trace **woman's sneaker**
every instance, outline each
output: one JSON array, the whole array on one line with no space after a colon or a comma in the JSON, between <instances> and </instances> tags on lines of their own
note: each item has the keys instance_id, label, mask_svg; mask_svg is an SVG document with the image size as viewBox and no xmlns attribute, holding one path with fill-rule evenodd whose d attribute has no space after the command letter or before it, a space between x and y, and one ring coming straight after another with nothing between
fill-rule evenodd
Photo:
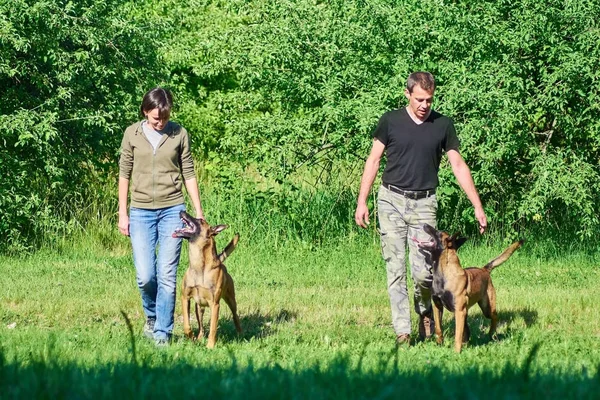
<instances>
[{"instance_id":1,"label":"woman's sneaker","mask_svg":"<svg viewBox=\"0 0 600 400\"><path fill-rule=\"evenodd\" d=\"M143 331L144 336L150 339L153 339L154 328L155 324L155 319L148 318L144 326Z\"/></svg>"}]
</instances>

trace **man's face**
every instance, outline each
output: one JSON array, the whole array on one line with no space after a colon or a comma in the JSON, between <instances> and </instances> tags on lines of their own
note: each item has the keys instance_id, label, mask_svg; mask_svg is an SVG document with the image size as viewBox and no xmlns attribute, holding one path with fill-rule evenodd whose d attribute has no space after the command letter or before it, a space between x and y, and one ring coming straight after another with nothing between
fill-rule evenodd
<instances>
[{"instance_id":1,"label":"man's face","mask_svg":"<svg viewBox=\"0 0 600 400\"><path fill-rule=\"evenodd\" d=\"M429 92L421 88L421 86L417 84L410 93L407 88L405 90L405 95L409 101L409 107L412 112L417 118L421 120L425 120L431 110L431 106L433 101L434 91Z\"/></svg>"}]
</instances>

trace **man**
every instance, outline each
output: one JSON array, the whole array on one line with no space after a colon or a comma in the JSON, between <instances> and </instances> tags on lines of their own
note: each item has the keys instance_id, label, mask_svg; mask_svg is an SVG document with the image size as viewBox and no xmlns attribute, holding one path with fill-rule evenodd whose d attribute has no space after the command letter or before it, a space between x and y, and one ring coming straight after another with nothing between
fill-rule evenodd
<instances>
[{"instance_id":1,"label":"man","mask_svg":"<svg viewBox=\"0 0 600 400\"><path fill-rule=\"evenodd\" d=\"M469 168L458 151L459 143L452 120L431 109L435 88L434 76L427 72L414 72L408 77L405 95L408 100L408 107L387 112L381 117L373 135L373 145L363 171L354 222L365 229L369 222L369 212L366 201L379 168L381 156L386 153L387 161L378 193L378 212L383 259L386 263L388 291L391 303L392 319L397 344L410 344L411 323L406 277L405 251L408 242L411 271L415 286L414 297L414 306L419 318L419 336L422 340L430 336L434 328L431 306L432 274L411 238L430 240L422 228L424 223L437 227L436 221L437 203L435 192L438 182L438 174L442 153L446 153L457 180L474 207L481 234L487 228L487 220Z\"/></svg>"}]
</instances>

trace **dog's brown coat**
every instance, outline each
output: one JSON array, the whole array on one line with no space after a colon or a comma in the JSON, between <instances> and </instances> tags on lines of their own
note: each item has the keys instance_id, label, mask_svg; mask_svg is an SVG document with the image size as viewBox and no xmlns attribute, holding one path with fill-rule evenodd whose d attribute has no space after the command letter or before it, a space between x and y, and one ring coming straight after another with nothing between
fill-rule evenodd
<instances>
[{"instance_id":1,"label":"dog's brown coat","mask_svg":"<svg viewBox=\"0 0 600 400\"><path fill-rule=\"evenodd\" d=\"M220 303L220 299L224 300L231 310L238 335L242 331L237 311L237 306L233 279L229 274L223 262L235 247L239 238L237 233L221 254L217 254L214 236L226 228L226 225L210 226L204 219L197 219L182 211L180 215L187 227L174 232L173 236L189 239L189 266L183 278L181 298L183 311L184 333L188 338L193 338L189 317L190 299L194 298L196 316L199 326L198 341L205 335L202 322L205 307L210 307L211 311L210 326L207 347L211 348L215 347Z\"/></svg>"},{"instance_id":2,"label":"dog's brown coat","mask_svg":"<svg viewBox=\"0 0 600 400\"><path fill-rule=\"evenodd\" d=\"M426 224L423 229L432 237L432 242L418 242L419 249L426 257L426 261L432 267L433 279L432 293L435 328L438 343L443 343L443 336L441 323L444 306L455 315L455 352L461 352L463 342L468 342L470 332L466 321L468 309L476 303L479 305L485 317L491 320L489 335L493 336L497 327L496 294L491 278L492 269L507 260L522 244L523 240L514 243L510 246L498 257L491 261L482 268L462 268L456 250L463 244L466 239L440 231Z\"/></svg>"}]
</instances>

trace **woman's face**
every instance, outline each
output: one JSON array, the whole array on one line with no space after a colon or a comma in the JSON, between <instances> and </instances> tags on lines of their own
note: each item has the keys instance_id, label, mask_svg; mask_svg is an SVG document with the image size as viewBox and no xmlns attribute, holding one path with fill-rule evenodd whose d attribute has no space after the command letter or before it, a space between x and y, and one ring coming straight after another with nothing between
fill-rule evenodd
<instances>
[{"instance_id":1,"label":"woman's face","mask_svg":"<svg viewBox=\"0 0 600 400\"><path fill-rule=\"evenodd\" d=\"M169 120L169 114L168 114L162 118L160 117L158 107L149 111L144 112L148 123L151 128L158 131L163 129L167 124Z\"/></svg>"}]
</instances>

